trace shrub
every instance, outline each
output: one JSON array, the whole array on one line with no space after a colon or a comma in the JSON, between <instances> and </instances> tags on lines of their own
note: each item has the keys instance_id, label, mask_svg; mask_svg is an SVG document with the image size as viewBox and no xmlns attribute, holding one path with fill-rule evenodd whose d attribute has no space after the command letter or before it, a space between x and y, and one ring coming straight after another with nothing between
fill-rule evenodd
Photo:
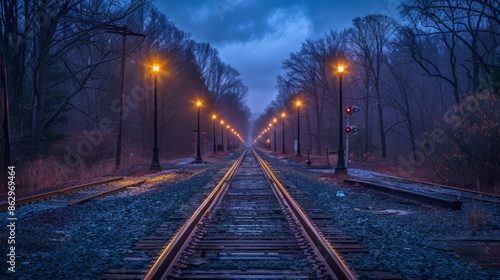
<instances>
[{"instance_id":1,"label":"shrub","mask_svg":"<svg viewBox=\"0 0 500 280\"><path fill-rule=\"evenodd\" d=\"M484 191L494 191L494 186L500 182L500 144L500 96L486 91L475 95L468 96L459 103L450 107L439 124L447 136L447 141L438 146L436 169L439 176L449 182L464 185L475 186L478 179Z\"/></svg>"}]
</instances>

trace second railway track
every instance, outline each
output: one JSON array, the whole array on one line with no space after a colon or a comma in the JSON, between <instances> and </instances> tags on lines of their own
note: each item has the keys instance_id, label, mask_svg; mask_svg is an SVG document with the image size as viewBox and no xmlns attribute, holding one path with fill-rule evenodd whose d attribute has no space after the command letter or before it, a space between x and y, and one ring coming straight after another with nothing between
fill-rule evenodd
<instances>
[{"instance_id":1,"label":"second railway track","mask_svg":"<svg viewBox=\"0 0 500 280\"><path fill-rule=\"evenodd\" d=\"M258 159L256 155L246 151L214 190L168 245L146 275L144 279L312 279L356 279L355 275L318 231L312 225L309 220L272 174L263 161Z\"/></svg>"}]
</instances>

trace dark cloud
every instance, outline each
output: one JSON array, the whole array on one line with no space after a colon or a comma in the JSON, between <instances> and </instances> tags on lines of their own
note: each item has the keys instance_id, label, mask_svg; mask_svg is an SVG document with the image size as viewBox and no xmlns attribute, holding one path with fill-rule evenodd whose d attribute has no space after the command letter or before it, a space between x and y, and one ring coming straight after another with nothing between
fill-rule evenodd
<instances>
[{"instance_id":1,"label":"dark cloud","mask_svg":"<svg viewBox=\"0 0 500 280\"><path fill-rule=\"evenodd\" d=\"M290 52L296 51L300 48L300 44L307 38L316 38L322 36L331 29L340 30L350 26L353 18L371 13L380 13L396 17L396 9L401 0L308 0L208 0L166 1L157 0L156 4L179 28L192 34L193 38L198 41L208 42L215 46L220 52L221 58L227 63L235 67L241 73L245 83L249 88L248 104L253 113L262 112L276 94L274 87L276 75L280 72L282 61L287 58Z\"/></svg>"}]
</instances>

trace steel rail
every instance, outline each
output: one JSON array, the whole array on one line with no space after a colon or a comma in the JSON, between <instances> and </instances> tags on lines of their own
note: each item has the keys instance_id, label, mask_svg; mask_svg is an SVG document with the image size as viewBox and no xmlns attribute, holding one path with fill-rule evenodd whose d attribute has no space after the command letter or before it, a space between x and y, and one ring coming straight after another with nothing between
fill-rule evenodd
<instances>
[{"instance_id":1,"label":"steel rail","mask_svg":"<svg viewBox=\"0 0 500 280\"><path fill-rule=\"evenodd\" d=\"M137 182L136 182L122 186L106 191L99 193L80 199L79 200L68 203L67 206L75 206L77 205L82 204L96 198L100 198L112 195L125 190L125 189L130 187L137 186L147 181L148 180L142 180Z\"/></svg>"},{"instance_id":2,"label":"steel rail","mask_svg":"<svg viewBox=\"0 0 500 280\"><path fill-rule=\"evenodd\" d=\"M317 256L320 257L325 265L328 272L335 279L357 279L356 275L353 272L346 264L326 239L317 231L312 223L307 216L301 209L271 170L262 158L258 155L256 151L252 149L252 151L259 162L270 182L277 190L281 199L287 204L295 218L300 224L304 232L304 235L313 246L313 247L317 252Z\"/></svg>"},{"instance_id":3,"label":"steel rail","mask_svg":"<svg viewBox=\"0 0 500 280\"><path fill-rule=\"evenodd\" d=\"M480 195L485 195L497 198L500 198L500 195L484 192L468 189L457 187L450 186L442 184L425 181L419 180L400 177L396 176L388 175L383 176L375 175L376 176L382 178L386 177L399 180L412 182L427 185L441 187L446 189L450 189L460 191L472 193Z\"/></svg>"},{"instance_id":4,"label":"steel rail","mask_svg":"<svg viewBox=\"0 0 500 280\"><path fill-rule=\"evenodd\" d=\"M124 177L114 177L116 178L106 179L102 180L83 184L61 189L43 193L30 196L26 197L16 200L16 208L24 205L33 203L41 201L55 197L65 194L74 192L97 185L122 180ZM0 210L7 210L9 204L6 202L0 204Z\"/></svg>"},{"instance_id":5,"label":"steel rail","mask_svg":"<svg viewBox=\"0 0 500 280\"><path fill-rule=\"evenodd\" d=\"M198 227L199 223L206 214L211 210L230 183L247 151L246 149L239 158L235 162L209 195L169 243L149 270L143 279L147 280L160 279L164 279L174 267L181 256L181 254L188 245L192 235Z\"/></svg>"}]
</instances>

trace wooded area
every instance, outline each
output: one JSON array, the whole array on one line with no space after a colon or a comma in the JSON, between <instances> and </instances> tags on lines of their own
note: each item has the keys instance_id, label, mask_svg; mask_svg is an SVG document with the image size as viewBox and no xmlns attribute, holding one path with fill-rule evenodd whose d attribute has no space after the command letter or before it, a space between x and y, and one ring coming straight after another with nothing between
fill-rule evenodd
<instances>
[{"instance_id":1,"label":"wooded area","mask_svg":"<svg viewBox=\"0 0 500 280\"><path fill-rule=\"evenodd\" d=\"M304 105L301 109L301 140L303 149L309 149L317 154L324 153L326 147L333 152L338 150L339 88L339 75L336 70L338 65L344 65L346 70L343 75L343 107L355 105L361 109L359 113L350 117L350 124L359 126L359 134L350 136L350 153L358 160L398 160L400 176L412 176L415 168L425 165L431 167L441 179L447 183L476 186L478 181L483 187L500 189L500 148L493 143L499 143L500 127L499 99L500 79L500 2L491 0L405 0L399 8L400 20L381 14L375 14L353 19L352 27L342 30L331 30L319 39L306 39L299 50L292 53L282 66L284 73L277 77L278 96L256 122L256 136L275 118L279 118L283 111L287 114L286 131L286 145L289 152L293 149L292 140L297 139L297 111L294 100L302 100ZM277 142L282 143L281 133L277 133ZM276 127L281 132L282 125Z\"/></svg>"},{"instance_id":2,"label":"wooded area","mask_svg":"<svg viewBox=\"0 0 500 280\"><path fill-rule=\"evenodd\" d=\"M221 60L217 51L208 43L194 41L188 33L179 29L149 1L85 0L3 0L1 6L0 44L2 77L0 81L2 132L1 138L2 170L11 163L32 173L63 174L62 180L72 178L77 170L114 165L115 160L125 165L151 159L153 138L153 101L154 81L153 64L158 64L158 143L161 159L175 158L193 155L193 131L196 127L196 100L202 100L201 130L206 132L210 151L213 129L212 113L217 115L217 140L220 133L220 119L240 132L248 131L250 111L245 102L248 91L236 69ZM352 27L342 30L330 29L323 37L305 40L299 50L292 52L282 65L283 72L276 80L278 95L255 124L255 136L276 117L278 133L283 131L279 121L285 121L287 151L291 153L297 134L297 109L293 102L298 99L304 101L300 113L302 147L320 155L327 148L334 152L338 149L339 97L339 77L336 66L344 64L343 85L343 107L355 105L362 110L349 118L350 124L359 126L359 133L350 137L350 155L357 160L397 160L400 175L411 176L419 166L430 166L444 182L474 186L498 187L500 163L499 137L500 131L499 95L500 85L500 2L492 0L404 0L399 9L400 15L373 14L352 20ZM120 124L120 110L122 114L122 131ZM119 149L121 160L115 155Z\"/></svg>"},{"instance_id":3,"label":"wooded area","mask_svg":"<svg viewBox=\"0 0 500 280\"><path fill-rule=\"evenodd\" d=\"M245 102L248 89L242 82L238 71L221 60L217 51L208 43L196 42L185 32L179 29L149 1L83 0L4 0L0 6L1 16L0 57L4 58L6 94L2 91L2 171L11 163L21 168L32 166L38 161L47 168L37 172L66 173L70 179L77 170L85 167L107 165L114 162L119 127L120 99L121 94L120 85L123 80L123 124L121 162L133 162L134 158L151 159L153 144L153 64L159 64L158 83L158 143L161 160L193 155L193 131L197 124L196 100L201 100L201 130L207 132L207 140L213 144L211 115L215 114L239 131L247 131L250 111ZM122 50L124 54L123 75L121 66ZM9 115L5 114L8 103Z\"/></svg>"}]
</instances>

